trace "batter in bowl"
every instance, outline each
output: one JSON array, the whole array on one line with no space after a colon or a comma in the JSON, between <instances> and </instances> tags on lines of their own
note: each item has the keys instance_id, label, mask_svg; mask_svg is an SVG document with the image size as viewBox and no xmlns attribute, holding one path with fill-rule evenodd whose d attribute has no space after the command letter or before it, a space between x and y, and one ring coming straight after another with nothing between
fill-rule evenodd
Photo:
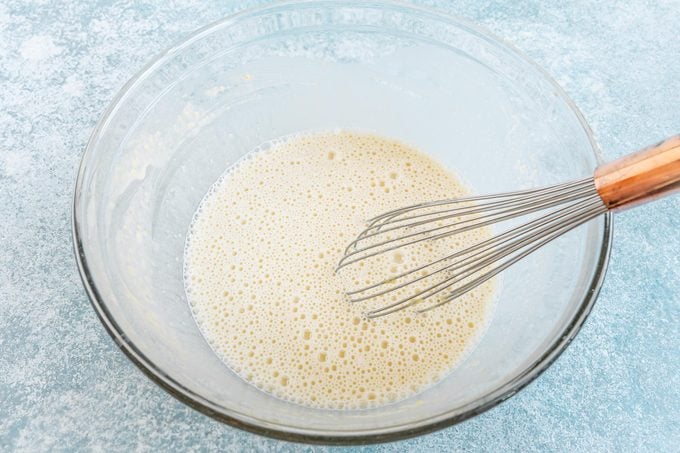
<instances>
[{"instance_id":1,"label":"batter in bowl","mask_svg":"<svg viewBox=\"0 0 680 453\"><path fill-rule=\"evenodd\" d=\"M490 231L483 229L404 250L387 253L336 274L334 270L347 244L365 227L366 220L382 212L423 201L462 196L468 193L455 176L424 154L399 142L373 135L344 132L302 134L272 143L227 171L205 197L194 217L185 249L185 286L190 306L202 334L222 360L243 379L279 398L310 407L333 409L356 409L374 407L410 397L440 380L461 361L482 334L492 311L495 282L491 280L452 303L418 316L408 309L379 319L365 320L361 314L369 308L380 307L384 300L350 304L343 291L385 279L490 236Z\"/></svg>"}]
</instances>

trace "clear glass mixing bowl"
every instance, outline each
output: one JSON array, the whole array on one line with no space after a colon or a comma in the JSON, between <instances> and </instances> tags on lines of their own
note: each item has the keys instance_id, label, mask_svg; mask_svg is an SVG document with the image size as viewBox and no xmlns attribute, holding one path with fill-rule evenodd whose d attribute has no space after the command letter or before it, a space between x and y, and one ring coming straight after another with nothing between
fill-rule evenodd
<instances>
[{"instance_id":1,"label":"clear glass mixing bowl","mask_svg":"<svg viewBox=\"0 0 680 453\"><path fill-rule=\"evenodd\" d=\"M590 311L604 274L610 245L611 217L603 216L545 247L505 272L496 311L485 336L471 355L442 382L413 398L374 410L346 411L315 410L276 399L243 382L218 359L201 336L188 307L182 283L183 246L190 221L201 198L226 167L263 142L295 132L341 128L373 132L417 146L457 172L466 184L477 193L512 190L565 181L591 174L600 157L585 122L559 87L542 71L515 50L468 23L429 10L382 2L306 2L302 1L243 12L205 28L158 57L127 84L108 109L91 137L78 174L73 220L76 255L85 287L101 320L119 346L153 381L190 406L226 423L263 434L298 441L338 443L378 442L411 436L447 426L484 411L517 392L545 369L572 339Z\"/></svg>"}]
</instances>

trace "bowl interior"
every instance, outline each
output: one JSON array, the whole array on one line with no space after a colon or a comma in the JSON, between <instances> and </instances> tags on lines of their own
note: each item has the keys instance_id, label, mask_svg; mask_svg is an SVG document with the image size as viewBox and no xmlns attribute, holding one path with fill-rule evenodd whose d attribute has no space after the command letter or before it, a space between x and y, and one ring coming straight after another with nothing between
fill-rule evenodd
<instances>
[{"instance_id":1,"label":"bowl interior","mask_svg":"<svg viewBox=\"0 0 680 453\"><path fill-rule=\"evenodd\" d=\"M159 58L124 89L94 133L80 169L74 214L76 242L84 278L98 312L123 348L150 374L183 399L221 419L281 434L346 439L399 435L466 418L513 392L543 369L580 325L596 292L608 246L608 218L601 217L573 231L512 267L504 275L496 310L486 334L471 355L441 383L407 401L373 410L340 412L306 408L275 399L240 380L214 354L199 333L189 310L182 285L183 246L193 213L210 186L230 164L268 140L300 131L346 129L372 132L406 142L430 154L453 171L476 193L489 193L557 183L590 175L597 164L597 155L586 128L563 94L542 72L512 50L463 23L422 10L378 3L292 3L244 13L209 27Z\"/></svg>"}]
</instances>

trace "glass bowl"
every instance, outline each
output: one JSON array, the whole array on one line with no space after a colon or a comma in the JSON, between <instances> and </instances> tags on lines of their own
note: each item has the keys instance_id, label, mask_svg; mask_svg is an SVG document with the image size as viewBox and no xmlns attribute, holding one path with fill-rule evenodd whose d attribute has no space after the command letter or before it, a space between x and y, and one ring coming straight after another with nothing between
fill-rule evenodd
<instances>
[{"instance_id":1,"label":"glass bowl","mask_svg":"<svg viewBox=\"0 0 680 453\"><path fill-rule=\"evenodd\" d=\"M554 360L576 334L593 305L605 271L610 244L611 218L607 214L569 233L505 272L495 313L483 338L467 359L438 384L410 399L371 410L341 411L313 409L278 400L239 379L217 358L201 335L191 315L183 290L182 272L185 235L197 205L212 184L228 166L260 144L298 131L346 129L372 132L417 146L451 169L476 193L498 192L567 181L591 174L600 158L585 121L559 87L546 74L519 53L471 24L426 9L373 1L301 1L242 12L207 27L160 55L120 91L91 136L78 173L73 212L73 235L79 269L89 297L103 324L126 355L155 382L186 404L218 420L253 432L296 441L335 443L381 442L417 435L460 422L505 400L533 380Z\"/></svg>"}]
</instances>

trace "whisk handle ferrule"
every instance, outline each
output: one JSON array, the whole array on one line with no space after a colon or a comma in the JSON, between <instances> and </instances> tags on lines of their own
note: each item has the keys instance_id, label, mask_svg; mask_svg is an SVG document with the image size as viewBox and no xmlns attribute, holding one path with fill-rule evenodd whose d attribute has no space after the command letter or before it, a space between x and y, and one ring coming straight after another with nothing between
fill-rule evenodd
<instances>
[{"instance_id":1,"label":"whisk handle ferrule","mask_svg":"<svg viewBox=\"0 0 680 453\"><path fill-rule=\"evenodd\" d=\"M603 165L597 168L594 174L595 187L608 209L620 209L643 203L680 190L680 134L645 149Z\"/></svg>"}]
</instances>

